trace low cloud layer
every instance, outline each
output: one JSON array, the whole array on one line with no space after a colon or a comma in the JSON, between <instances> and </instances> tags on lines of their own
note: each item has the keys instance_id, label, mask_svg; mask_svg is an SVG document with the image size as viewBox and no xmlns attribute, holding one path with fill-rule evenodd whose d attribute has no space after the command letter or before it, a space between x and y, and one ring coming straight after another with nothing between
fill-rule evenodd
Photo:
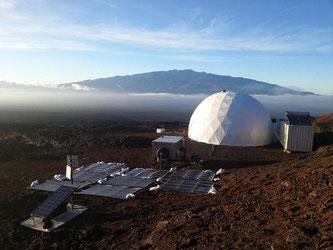
<instances>
[{"instance_id":1,"label":"low cloud layer","mask_svg":"<svg viewBox=\"0 0 333 250\"><path fill-rule=\"evenodd\" d=\"M129 116L137 111L143 113L146 111L151 112L160 113L163 118L162 112L178 114L177 120L180 114L184 114L183 119L186 120L201 101L208 96L204 95L184 95L156 93L136 94L120 94L104 93L93 91L48 90L46 91L1 89L0 94L0 105L2 110L11 107L21 108L34 107L42 108L46 111L51 110L60 110L64 112L75 109L81 112L87 111L96 112L102 111L107 113L108 111L112 112L116 110L124 116ZM300 96L290 95L270 96L258 95L254 97L262 103L270 113L272 117L283 117L285 110L294 111L307 111L313 116L317 116L333 112L333 96Z\"/></svg>"},{"instance_id":2,"label":"low cloud layer","mask_svg":"<svg viewBox=\"0 0 333 250\"><path fill-rule=\"evenodd\" d=\"M254 97L260 101L272 115L278 116L282 116L284 113L284 111L304 111L309 112L313 116L318 116L329 113L333 113L333 96L310 95L304 96L293 95L289 95L267 96L259 95Z\"/></svg>"}]
</instances>

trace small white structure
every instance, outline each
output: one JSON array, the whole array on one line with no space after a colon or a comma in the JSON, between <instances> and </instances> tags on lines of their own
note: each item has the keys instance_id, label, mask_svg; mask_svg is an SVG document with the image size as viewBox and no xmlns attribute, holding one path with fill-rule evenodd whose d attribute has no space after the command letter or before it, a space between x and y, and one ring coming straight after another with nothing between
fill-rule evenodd
<instances>
[{"instance_id":1,"label":"small white structure","mask_svg":"<svg viewBox=\"0 0 333 250\"><path fill-rule=\"evenodd\" d=\"M157 131L155 132L160 134L165 132L165 128L158 128L155 130Z\"/></svg>"},{"instance_id":2,"label":"small white structure","mask_svg":"<svg viewBox=\"0 0 333 250\"><path fill-rule=\"evenodd\" d=\"M176 160L185 158L186 153L185 142L184 138L180 136L162 136L152 141L152 154L158 161L163 159L165 160L169 159Z\"/></svg>"},{"instance_id":3,"label":"small white structure","mask_svg":"<svg viewBox=\"0 0 333 250\"><path fill-rule=\"evenodd\" d=\"M270 144L272 137L272 125L270 115L259 101L249 95L238 92L224 91L212 95L208 97L200 103L193 113L189 123L188 136L193 140L209 144L218 145L241 146L260 146Z\"/></svg>"},{"instance_id":4,"label":"small white structure","mask_svg":"<svg viewBox=\"0 0 333 250\"><path fill-rule=\"evenodd\" d=\"M66 172L66 177L71 180L71 176L72 176L71 172L75 169L78 168L78 156L76 155L67 155L67 159Z\"/></svg>"},{"instance_id":5,"label":"small white structure","mask_svg":"<svg viewBox=\"0 0 333 250\"><path fill-rule=\"evenodd\" d=\"M284 150L289 151L308 152L312 151L313 144L314 130L311 123L310 118L310 114L307 112L292 112L288 111L284 114L286 115L286 119L280 119L279 124L279 135L281 143L283 144Z\"/></svg>"}]
</instances>

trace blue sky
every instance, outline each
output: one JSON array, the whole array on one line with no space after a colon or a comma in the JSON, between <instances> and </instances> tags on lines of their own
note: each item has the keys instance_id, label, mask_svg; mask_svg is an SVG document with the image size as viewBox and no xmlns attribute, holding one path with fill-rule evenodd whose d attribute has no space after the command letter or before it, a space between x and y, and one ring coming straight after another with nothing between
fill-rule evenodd
<instances>
[{"instance_id":1,"label":"blue sky","mask_svg":"<svg viewBox=\"0 0 333 250\"><path fill-rule=\"evenodd\" d=\"M50 85L81 80L162 70L179 69L190 69L225 75L245 77L323 94L333 95L333 1L236 1L206 1L122 0L118 1L96 0L69 1L65 0L50 1L42 0L0 0L0 81Z\"/></svg>"}]
</instances>

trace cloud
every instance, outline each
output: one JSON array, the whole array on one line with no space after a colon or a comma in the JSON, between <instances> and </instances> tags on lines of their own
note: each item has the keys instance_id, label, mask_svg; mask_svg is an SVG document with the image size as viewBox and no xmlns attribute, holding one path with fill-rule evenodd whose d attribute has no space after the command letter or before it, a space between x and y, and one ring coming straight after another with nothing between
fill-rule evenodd
<instances>
[{"instance_id":1,"label":"cloud","mask_svg":"<svg viewBox=\"0 0 333 250\"><path fill-rule=\"evenodd\" d=\"M50 89L54 89L58 88L58 86L57 84L53 84L35 83L22 82L20 83L12 82L0 81L0 87L1 89L6 88L19 90L20 89L32 89L30 88L39 89L43 88Z\"/></svg>"},{"instance_id":2,"label":"cloud","mask_svg":"<svg viewBox=\"0 0 333 250\"><path fill-rule=\"evenodd\" d=\"M333 50L333 45L321 45L319 46L315 49L319 52L332 52Z\"/></svg>"},{"instance_id":3,"label":"cloud","mask_svg":"<svg viewBox=\"0 0 333 250\"><path fill-rule=\"evenodd\" d=\"M215 56L207 56L197 55L185 54L181 54L177 53L179 54L173 54L165 56L159 56L167 59L183 61L200 62L226 62L231 60L223 57Z\"/></svg>"},{"instance_id":4,"label":"cloud","mask_svg":"<svg viewBox=\"0 0 333 250\"><path fill-rule=\"evenodd\" d=\"M169 99L188 100L194 99L197 100L202 100L208 96L205 94L188 95L180 94L161 93L132 93L130 94L123 94L135 97L141 97L145 98L146 97L159 98L163 99L164 98Z\"/></svg>"},{"instance_id":5,"label":"cloud","mask_svg":"<svg viewBox=\"0 0 333 250\"><path fill-rule=\"evenodd\" d=\"M174 51L186 50L191 51L258 51L281 52L313 51L322 52L332 52L332 29L290 28L286 25L274 30L267 24L262 24L253 29L249 29L241 33L237 32L238 28L230 19L219 17L213 17L199 26L193 25L202 19L200 11L195 11L194 20L177 24L173 23L168 27L153 30L145 27L115 24L96 23L84 24L77 22L69 16L64 16L57 12L38 13L38 4L33 4L36 7L24 12L25 8L15 8L16 2L12 0L0 0L0 9L6 10L0 17L0 32L2 36L0 44L0 49L19 49L23 50L46 49L87 50L97 50L100 42L112 44L124 44L135 47L147 47L151 49L168 49ZM174 57L175 59L192 61L219 60L212 58L205 59L189 55L185 56Z\"/></svg>"},{"instance_id":6,"label":"cloud","mask_svg":"<svg viewBox=\"0 0 333 250\"><path fill-rule=\"evenodd\" d=\"M1 89L0 94L0 103L1 107L16 106L44 107L47 111L48 107L53 107L65 109L71 107L75 107L84 111L87 109L95 109L97 113L102 110L106 111L119 110L123 110L122 115L130 118L130 114L147 110L157 112L163 116L163 112L180 113L184 114L183 119L188 119L199 103L207 97L207 95L185 95L162 93L124 94L107 93L95 91L76 91L74 85L72 90L64 89L45 89L41 90L37 89ZM333 113L333 96L303 96L287 95L273 96L255 95L254 97L261 102L270 113L272 117L283 117L285 111L304 111L309 112L313 116L317 116L329 113ZM76 90L88 90L80 88Z\"/></svg>"},{"instance_id":7,"label":"cloud","mask_svg":"<svg viewBox=\"0 0 333 250\"><path fill-rule=\"evenodd\" d=\"M73 83L69 85L56 85L57 90L62 91L70 91L67 93L71 93L71 91L92 91L96 89L87 86L74 83Z\"/></svg>"},{"instance_id":8,"label":"cloud","mask_svg":"<svg viewBox=\"0 0 333 250\"><path fill-rule=\"evenodd\" d=\"M7 38L5 37L0 40L0 49L21 50L31 50L54 49L66 50L79 51L89 51L97 49L88 44L83 42L77 41L66 40L54 39L50 39L40 38L36 39L25 37L15 37Z\"/></svg>"},{"instance_id":9,"label":"cloud","mask_svg":"<svg viewBox=\"0 0 333 250\"><path fill-rule=\"evenodd\" d=\"M75 84L71 84L73 90L87 91L91 91L93 89L89 87L84 85Z\"/></svg>"},{"instance_id":10,"label":"cloud","mask_svg":"<svg viewBox=\"0 0 333 250\"><path fill-rule=\"evenodd\" d=\"M243 35L231 35L218 34L214 30L214 28L210 28L209 31L205 28L198 30L188 30L185 32L178 32L167 30L160 30L154 31L141 28L123 27L119 27L100 25L89 27L76 27L74 33L75 36L88 40L101 40L116 43L126 44L136 46L148 46L156 48L162 48L178 50L187 50L202 51L206 50L227 51L264 51L279 52L302 51L313 51L317 50L324 51L332 50L330 46L320 46L320 41L313 41L312 37L314 33L319 34L320 31L313 32L304 30L295 32L291 35L283 35L281 31L274 34L261 32L260 34L250 31ZM321 36L329 37L333 32L329 30L321 30Z\"/></svg>"},{"instance_id":11,"label":"cloud","mask_svg":"<svg viewBox=\"0 0 333 250\"><path fill-rule=\"evenodd\" d=\"M0 0L0 11L3 10L10 10L14 9L16 5L16 1L14 0Z\"/></svg>"},{"instance_id":12,"label":"cloud","mask_svg":"<svg viewBox=\"0 0 333 250\"><path fill-rule=\"evenodd\" d=\"M301 111L310 112L311 116L316 116L325 114L329 113L333 113L333 96L313 95L302 96L292 95L264 96L266 95L254 95L254 97L260 101L270 112L273 116L278 117L282 117L285 111Z\"/></svg>"}]
</instances>

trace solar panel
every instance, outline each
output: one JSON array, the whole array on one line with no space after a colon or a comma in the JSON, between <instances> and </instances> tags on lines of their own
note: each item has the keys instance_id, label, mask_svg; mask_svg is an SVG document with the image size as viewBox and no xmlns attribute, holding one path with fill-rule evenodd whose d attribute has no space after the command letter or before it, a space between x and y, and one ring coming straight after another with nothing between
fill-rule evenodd
<instances>
[{"instance_id":1,"label":"solar panel","mask_svg":"<svg viewBox=\"0 0 333 250\"><path fill-rule=\"evenodd\" d=\"M189 193L194 192L198 183L197 181L188 179L185 179L178 187L178 191L181 192Z\"/></svg>"},{"instance_id":2,"label":"solar panel","mask_svg":"<svg viewBox=\"0 0 333 250\"><path fill-rule=\"evenodd\" d=\"M157 178L166 176L168 173L168 171L166 170L158 170L152 174L151 177L153 179L157 179Z\"/></svg>"},{"instance_id":3,"label":"solar panel","mask_svg":"<svg viewBox=\"0 0 333 250\"><path fill-rule=\"evenodd\" d=\"M115 187L111 186L113 187L102 185L96 185L79 193L79 194L86 195L91 195L107 197L123 199L125 199L128 194L133 194L140 190L140 189L129 188Z\"/></svg>"},{"instance_id":4,"label":"solar panel","mask_svg":"<svg viewBox=\"0 0 333 250\"><path fill-rule=\"evenodd\" d=\"M210 170L205 170L207 171L202 171L197 179L199 180L206 181L212 181L215 175L215 173L214 172Z\"/></svg>"},{"instance_id":5,"label":"solar panel","mask_svg":"<svg viewBox=\"0 0 333 250\"><path fill-rule=\"evenodd\" d=\"M156 171L151 169L147 169L145 170L136 176L136 177L145 178L151 178L151 177Z\"/></svg>"},{"instance_id":6,"label":"solar panel","mask_svg":"<svg viewBox=\"0 0 333 250\"><path fill-rule=\"evenodd\" d=\"M124 167L124 164L119 164L99 163L95 163L90 165L85 168L81 169L81 171L86 171L98 173L110 173L110 174L119 170Z\"/></svg>"},{"instance_id":7,"label":"solar panel","mask_svg":"<svg viewBox=\"0 0 333 250\"><path fill-rule=\"evenodd\" d=\"M133 169L126 173L126 176L130 176L135 177L144 172L146 170L142 168L136 168L134 169Z\"/></svg>"},{"instance_id":8,"label":"solar panel","mask_svg":"<svg viewBox=\"0 0 333 250\"><path fill-rule=\"evenodd\" d=\"M200 175L200 171L196 170L190 170L182 169L180 170L176 170L174 174L173 173L173 177L176 177L186 179L195 179Z\"/></svg>"},{"instance_id":9,"label":"solar panel","mask_svg":"<svg viewBox=\"0 0 333 250\"><path fill-rule=\"evenodd\" d=\"M299 125L308 126L312 126L311 121L310 122L309 118L303 117L288 117L289 124L292 125Z\"/></svg>"},{"instance_id":10,"label":"solar panel","mask_svg":"<svg viewBox=\"0 0 333 250\"><path fill-rule=\"evenodd\" d=\"M42 203L31 213L31 216L46 218L66 200L68 199L70 195L74 192L74 187L73 187L62 185L53 193Z\"/></svg>"},{"instance_id":11,"label":"solar panel","mask_svg":"<svg viewBox=\"0 0 333 250\"><path fill-rule=\"evenodd\" d=\"M213 183L209 182L199 182L195 190L196 193L203 194L208 194L210 190L213 186Z\"/></svg>"},{"instance_id":12,"label":"solar panel","mask_svg":"<svg viewBox=\"0 0 333 250\"><path fill-rule=\"evenodd\" d=\"M73 173L73 180L78 181L86 182L91 183L97 182L97 181L106 177L110 174L109 173L103 172L99 173L86 171L78 171Z\"/></svg>"},{"instance_id":13,"label":"solar panel","mask_svg":"<svg viewBox=\"0 0 333 250\"><path fill-rule=\"evenodd\" d=\"M170 178L162 187L162 189L167 190L174 191L178 189L178 188L181 184L183 180L184 179L176 178Z\"/></svg>"},{"instance_id":14,"label":"solar panel","mask_svg":"<svg viewBox=\"0 0 333 250\"><path fill-rule=\"evenodd\" d=\"M185 179L189 179L207 181L212 181L215 175L215 173L209 170L203 171L195 170L191 170L182 169L175 171L175 173L171 176Z\"/></svg>"},{"instance_id":15,"label":"solar panel","mask_svg":"<svg viewBox=\"0 0 333 250\"><path fill-rule=\"evenodd\" d=\"M162 186L162 189L168 191L172 191L189 193L208 194L209 190L213 187L213 182L206 182L188 179L184 179L172 177Z\"/></svg>"},{"instance_id":16,"label":"solar panel","mask_svg":"<svg viewBox=\"0 0 333 250\"><path fill-rule=\"evenodd\" d=\"M154 182L154 179L146 178L135 177L129 176L117 176L103 183L105 185L123 186L130 187L144 188L148 186Z\"/></svg>"},{"instance_id":17,"label":"solar panel","mask_svg":"<svg viewBox=\"0 0 333 250\"><path fill-rule=\"evenodd\" d=\"M50 180L52 181L47 181L43 183L36 185L30 188L37 190L52 192L56 191L59 187L63 185L68 186L72 186L70 181L62 181ZM88 184L76 182L73 182L73 186L77 189L79 189L83 188L88 185Z\"/></svg>"},{"instance_id":18,"label":"solar panel","mask_svg":"<svg viewBox=\"0 0 333 250\"><path fill-rule=\"evenodd\" d=\"M168 172L167 170L159 170L151 169L135 168L127 173L126 176L138 177L143 178L149 178L156 179L160 177L164 177Z\"/></svg>"}]
</instances>

